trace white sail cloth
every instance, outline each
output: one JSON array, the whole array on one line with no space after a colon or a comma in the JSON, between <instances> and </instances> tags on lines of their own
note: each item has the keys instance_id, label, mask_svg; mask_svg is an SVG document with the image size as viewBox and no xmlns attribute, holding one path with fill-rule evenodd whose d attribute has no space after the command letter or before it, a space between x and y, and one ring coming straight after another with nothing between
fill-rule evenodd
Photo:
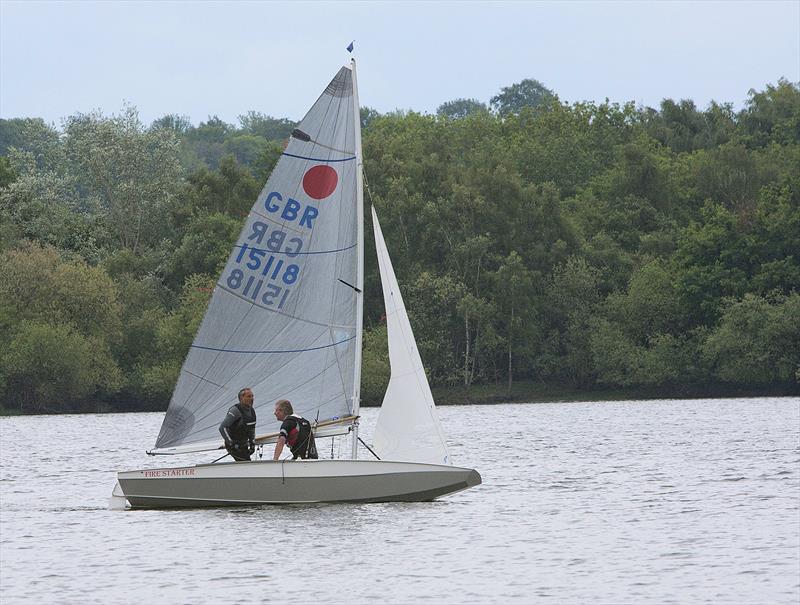
<instances>
[{"instance_id":1,"label":"white sail cloth","mask_svg":"<svg viewBox=\"0 0 800 605\"><path fill-rule=\"evenodd\" d=\"M304 117L254 205L214 291L205 316L183 366L153 452L220 439L217 430L227 408L235 403L240 388L253 388L260 434L278 431L272 412L276 399L291 399L296 412L315 422L350 416L354 409L354 385L359 300L357 233L357 117L353 100L354 90L352 69L343 67Z\"/></svg>"},{"instance_id":2,"label":"white sail cloth","mask_svg":"<svg viewBox=\"0 0 800 605\"><path fill-rule=\"evenodd\" d=\"M373 207L372 215L375 240L385 304L391 374L390 381L382 404L373 439L374 449L382 460L447 464L452 464L429 385L391 262L376 213Z\"/></svg>"}]
</instances>

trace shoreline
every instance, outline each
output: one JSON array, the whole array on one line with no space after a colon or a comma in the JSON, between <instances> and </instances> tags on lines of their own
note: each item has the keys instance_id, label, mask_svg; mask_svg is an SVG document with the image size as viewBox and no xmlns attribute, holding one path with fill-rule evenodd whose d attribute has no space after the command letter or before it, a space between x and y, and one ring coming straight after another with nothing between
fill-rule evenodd
<instances>
[{"instance_id":1,"label":"shoreline","mask_svg":"<svg viewBox=\"0 0 800 605\"><path fill-rule=\"evenodd\" d=\"M474 385L470 387L456 386L431 388L436 406L465 405L493 405L511 403L539 403L604 401L641 401L661 399L710 399L733 398L782 397L800 396L800 384L763 387L759 388L717 384L696 386L681 385L669 388L581 389L531 382L521 382L513 384L510 394L506 385ZM0 406L0 417L69 414L136 413L141 412L164 412L167 406L129 404L102 402L88 402L79 408L66 410L21 410ZM363 408L379 407L382 400L365 399L360 403Z\"/></svg>"},{"instance_id":2,"label":"shoreline","mask_svg":"<svg viewBox=\"0 0 800 605\"><path fill-rule=\"evenodd\" d=\"M479 385L467 388L461 387L441 387L432 389L436 405L486 405L506 403L542 403L596 401L641 401L659 399L710 399L741 397L748 398L778 396L800 396L800 384L776 386L760 388L747 388L728 385L679 386L668 388L609 388L581 389L531 382L520 382L513 385L509 395L506 385Z\"/></svg>"}]
</instances>

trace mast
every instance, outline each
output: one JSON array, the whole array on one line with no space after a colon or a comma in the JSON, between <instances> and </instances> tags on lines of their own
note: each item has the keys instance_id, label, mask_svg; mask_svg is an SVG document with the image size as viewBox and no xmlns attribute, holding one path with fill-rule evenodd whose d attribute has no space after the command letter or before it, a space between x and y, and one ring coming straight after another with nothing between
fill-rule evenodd
<instances>
[{"instance_id":1,"label":"mast","mask_svg":"<svg viewBox=\"0 0 800 605\"><path fill-rule=\"evenodd\" d=\"M360 408L360 388L363 330L363 299L364 277L364 219L363 196L363 161L361 144L360 108L358 95L355 58L351 62L353 89L353 116L355 128L355 148L357 168L356 200L357 204L357 276L356 284L358 289L356 293L358 297L357 306L356 331L353 396L353 408L352 415L358 417ZM351 457L356 460L358 452L358 419L353 424L352 449Z\"/></svg>"}]
</instances>

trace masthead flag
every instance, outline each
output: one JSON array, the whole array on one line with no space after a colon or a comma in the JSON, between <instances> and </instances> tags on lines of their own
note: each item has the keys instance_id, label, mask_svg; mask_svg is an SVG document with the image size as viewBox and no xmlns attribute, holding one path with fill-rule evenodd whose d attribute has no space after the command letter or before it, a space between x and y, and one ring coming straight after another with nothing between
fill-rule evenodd
<instances>
[{"instance_id":1,"label":"masthead flag","mask_svg":"<svg viewBox=\"0 0 800 605\"><path fill-rule=\"evenodd\" d=\"M354 41L350 41L352 42L345 48L349 51L351 54L354 48Z\"/></svg>"}]
</instances>

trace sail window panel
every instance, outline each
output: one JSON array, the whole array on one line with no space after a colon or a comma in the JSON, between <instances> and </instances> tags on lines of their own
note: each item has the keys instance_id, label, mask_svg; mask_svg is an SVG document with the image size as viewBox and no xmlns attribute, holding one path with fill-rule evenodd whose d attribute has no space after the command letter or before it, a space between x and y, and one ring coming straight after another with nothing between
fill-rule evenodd
<instances>
[{"instance_id":1,"label":"sail window panel","mask_svg":"<svg viewBox=\"0 0 800 605\"><path fill-rule=\"evenodd\" d=\"M219 439L218 426L221 421L218 410L226 411L236 400L239 388L232 385L222 389L212 384L182 372L173 400L168 409L156 447L170 447L185 443L195 443L212 439Z\"/></svg>"},{"instance_id":2,"label":"sail window panel","mask_svg":"<svg viewBox=\"0 0 800 605\"><path fill-rule=\"evenodd\" d=\"M173 393L169 407L165 415L156 443L156 447L166 447L183 442L183 438L190 434L195 424L193 410L187 404L188 394L196 390L201 383L201 378L181 371L178 381Z\"/></svg>"}]
</instances>

